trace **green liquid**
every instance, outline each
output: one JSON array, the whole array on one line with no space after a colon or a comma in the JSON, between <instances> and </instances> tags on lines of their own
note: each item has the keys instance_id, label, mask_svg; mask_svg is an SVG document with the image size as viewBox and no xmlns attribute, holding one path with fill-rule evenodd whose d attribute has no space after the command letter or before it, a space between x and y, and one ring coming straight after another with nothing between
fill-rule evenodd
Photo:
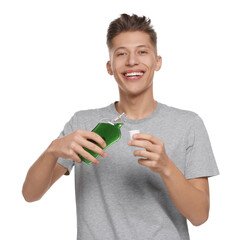
<instances>
[{"instance_id":1,"label":"green liquid","mask_svg":"<svg viewBox=\"0 0 245 240\"><path fill-rule=\"evenodd\" d=\"M91 131L96 133L102 137L106 143L106 147L104 148L103 148L96 142L90 139L87 139L98 146L104 150L114 143L120 139L121 134L120 129L123 124L124 123L117 123L113 125L114 124L106 123L98 123L97 126ZM94 157L96 158L100 155L91 150L84 147L84 149ZM78 154L81 159L87 164L91 164L91 162L79 154Z\"/></svg>"}]
</instances>

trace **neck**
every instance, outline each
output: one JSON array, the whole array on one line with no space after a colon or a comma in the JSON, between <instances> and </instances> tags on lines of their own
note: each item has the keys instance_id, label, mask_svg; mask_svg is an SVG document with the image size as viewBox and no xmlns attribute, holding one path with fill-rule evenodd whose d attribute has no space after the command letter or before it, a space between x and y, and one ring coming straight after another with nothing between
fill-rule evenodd
<instances>
[{"instance_id":1,"label":"neck","mask_svg":"<svg viewBox=\"0 0 245 240\"><path fill-rule=\"evenodd\" d=\"M146 118L154 112L157 106L157 102L154 100L152 91L150 92L135 96L129 95L124 95L119 90L120 97L120 101L115 104L116 109L118 113L122 114L124 112L127 116L130 119L134 120Z\"/></svg>"}]
</instances>

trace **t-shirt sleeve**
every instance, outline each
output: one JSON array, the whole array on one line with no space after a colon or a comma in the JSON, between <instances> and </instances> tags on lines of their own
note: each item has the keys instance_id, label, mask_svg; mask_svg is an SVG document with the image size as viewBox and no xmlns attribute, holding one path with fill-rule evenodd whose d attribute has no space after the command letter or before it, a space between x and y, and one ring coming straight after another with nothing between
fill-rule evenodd
<instances>
[{"instance_id":1,"label":"t-shirt sleeve","mask_svg":"<svg viewBox=\"0 0 245 240\"><path fill-rule=\"evenodd\" d=\"M201 177L211 177L219 174L219 172L215 159L213 152L208 134L202 119L197 115L192 122L187 135L186 161L185 175L186 179L191 179Z\"/></svg>"},{"instance_id":2,"label":"t-shirt sleeve","mask_svg":"<svg viewBox=\"0 0 245 240\"><path fill-rule=\"evenodd\" d=\"M77 123L76 116L75 114L70 120L70 121L65 124L64 128L60 134L58 138L64 137L65 136L75 131ZM60 157L59 159L58 157L57 163L58 163L64 167L67 168L67 173L66 171L65 175L69 175L70 174L72 170L74 165L74 161L71 159L65 159Z\"/></svg>"}]
</instances>

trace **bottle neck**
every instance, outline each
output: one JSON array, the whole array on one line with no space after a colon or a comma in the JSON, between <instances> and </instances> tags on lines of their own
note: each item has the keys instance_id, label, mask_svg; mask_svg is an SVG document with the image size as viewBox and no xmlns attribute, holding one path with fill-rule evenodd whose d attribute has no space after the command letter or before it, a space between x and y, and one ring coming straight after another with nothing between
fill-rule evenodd
<instances>
[{"instance_id":1,"label":"bottle neck","mask_svg":"<svg viewBox=\"0 0 245 240\"><path fill-rule=\"evenodd\" d=\"M123 115L126 119L126 115L127 114L123 113L122 114L113 120L114 124L119 124L120 126L120 127L124 124L125 120L123 119Z\"/></svg>"}]
</instances>

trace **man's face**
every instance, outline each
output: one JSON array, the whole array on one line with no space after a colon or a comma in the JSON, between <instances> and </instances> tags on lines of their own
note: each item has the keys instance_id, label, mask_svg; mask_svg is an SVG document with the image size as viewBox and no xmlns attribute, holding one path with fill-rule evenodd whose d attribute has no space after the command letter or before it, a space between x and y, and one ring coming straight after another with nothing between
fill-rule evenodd
<instances>
[{"instance_id":1,"label":"man's face","mask_svg":"<svg viewBox=\"0 0 245 240\"><path fill-rule=\"evenodd\" d=\"M107 69L109 74L114 76L116 80L121 91L128 95L137 95L145 91L152 86L153 81L154 71L158 71L161 67L161 57L157 55L155 47L151 43L150 37L147 33L140 31L135 31L133 32L123 32L113 38L112 42L112 46L109 50L110 57L110 61L107 62Z\"/></svg>"}]
</instances>

